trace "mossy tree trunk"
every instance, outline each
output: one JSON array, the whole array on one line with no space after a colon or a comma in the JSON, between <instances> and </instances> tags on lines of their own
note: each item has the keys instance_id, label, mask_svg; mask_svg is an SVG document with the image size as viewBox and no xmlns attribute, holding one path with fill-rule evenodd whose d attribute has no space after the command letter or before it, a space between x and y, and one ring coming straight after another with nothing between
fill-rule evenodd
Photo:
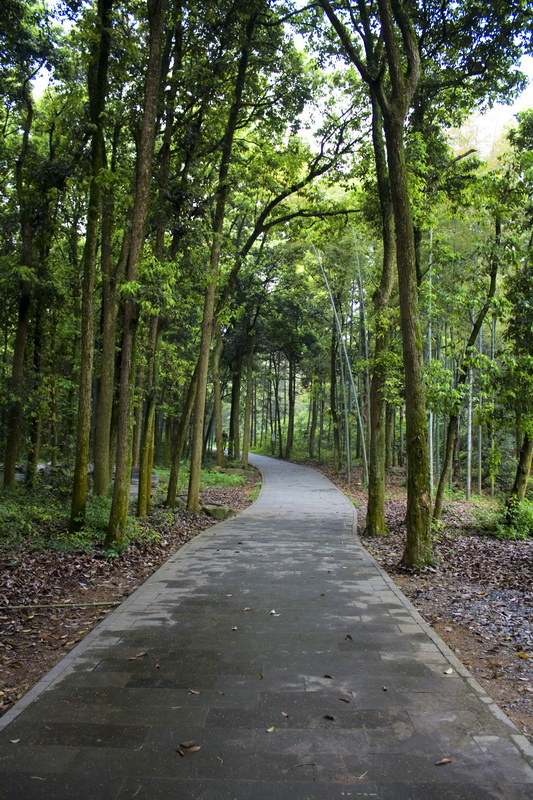
<instances>
[{"instance_id":1,"label":"mossy tree trunk","mask_svg":"<svg viewBox=\"0 0 533 800\"><path fill-rule=\"evenodd\" d=\"M172 451L171 466L166 501L167 507L174 507L176 503L177 492L180 468L183 451L188 432L190 420L196 394L198 367L198 363L189 384L183 405L173 445Z\"/></svg>"},{"instance_id":2,"label":"mossy tree trunk","mask_svg":"<svg viewBox=\"0 0 533 800\"><path fill-rule=\"evenodd\" d=\"M15 481L23 413L22 391L23 387L25 356L32 311L32 293L30 281L21 280L18 301L17 318L10 379L10 399L6 419L7 434L4 458L4 487L12 487ZM30 219L29 199L27 195L24 178L26 168L34 110L29 89L26 85L23 94L23 98L27 111L23 126L21 148L16 164L15 179L20 218L21 248L20 258L22 266L28 271L33 268L33 240L35 231Z\"/></svg>"},{"instance_id":3,"label":"mossy tree trunk","mask_svg":"<svg viewBox=\"0 0 533 800\"><path fill-rule=\"evenodd\" d=\"M234 98L229 111L223 138L217 185L215 209L213 218L212 239L208 277L208 283L204 299L198 367L197 389L194 412L191 445L191 456L187 506L189 510L198 511L200 507L200 483L208 370L214 318L215 302L221 252L224 221L229 188L228 178L232 155L234 138L242 105L248 67L251 51L252 36L256 25L256 16L254 12L247 20L243 45L239 60L234 92Z\"/></svg>"},{"instance_id":4,"label":"mossy tree trunk","mask_svg":"<svg viewBox=\"0 0 533 800\"><path fill-rule=\"evenodd\" d=\"M526 494L533 457L533 439L527 431L523 439L513 485L507 503L508 508L515 502L524 500Z\"/></svg>"},{"instance_id":5,"label":"mossy tree trunk","mask_svg":"<svg viewBox=\"0 0 533 800\"><path fill-rule=\"evenodd\" d=\"M162 325L159 317L151 317L149 328L149 350L147 371L146 402L144 421L140 451L139 480L139 485L137 501L137 517L146 518L149 512L155 442L156 403L158 368L158 350L162 332Z\"/></svg>"},{"instance_id":6,"label":"mossy tree trunk","mask_svg":"<svg viewBox=\"0 0 533 800\"><path fill-rule=\"evenodd\" d=\"M157 109L161 80L161 66L166 10L166 0L148 0L149 43L149 57L146 75L143 113L137 158L130 243L125 277L127 282L134 282L138 279L139 264L144 243L144 234L149 198L157 115ZM138 315L138 311L134 298L128 298L124 304L119 390L116 463L112 505L106 540L106 546L122 547L125 539L128 511L131 468L132 399L134 380L134 360Z\"/></svg>"},{"instance_id":7,"label":"mossy tree trunk","mask_svg":"<svg viewBox=\"0 0 533 800\"><path fill-rule=\"evenodd\" d=\"M246 387L243 432L242 461L245 470L248 466L248 462L250 443L252 411L253 387L253 369L254 347L254 331L250 330L248 335L249 337L246 356Z\"/></svg>"},{"instance_id":8,"label":"mossy tree trunk","mask_svg":"<svg viewBox=\"0 0 533 800\"><path fill-rule=\"evenodd\" d=\"M220 377L220 360L223 348L223 342L222 333L219 326L217 326L216 340L216 344L213 356L213 366L212 370L213 376L213 391L215 424L216 458L217 466L224 467L226 463L222 418L222 395Z\"/></svg>"},{"instance_id":9,"label":"mossy tree trunk","mask_svg":"<svg viewBox=\"0 0 533 800\"><path fill-rule=\"evenodd\" d=\"M382 126L382 117L377 100L372 92L372 127L373 143L380 207L383 249L382 268L380 282L374 294L373 300L376 331L373 359L373 369L370 390L370 432L369 453L368 498L366 522L366 534L372 536L384 535L386 531L385 517L386 439L386 403L384 395L387 377L386 356L390 341L390 330L386 314L392 290L395 265L394 223Z\"/></svg>"},{"instance_id":10,"label":"mossy tree trunk","mask_svg":"<svg viewBox=\"0 0 533 800\"><path fill-rule=\"evenodd\" d=\"M341 452L340 435L338 419L337 400L337 336L334 319L333 319L330 352L330 411L332 430L333 453L332 458L333 475L337 475L340 471L341 465Z\"/></svg>"},{"instance_id":11,"label":"mossy tree trunk","mask_svg":"<svg viewBox=\"0 0 533 800\"><path fill-rule=\"evenodd\" d=\"M93 484L93 494L99 496L106 494L111 484L113 465L111 436L114 392L115 391L117 307L115 286L121 281L125 266L125 255L129 246L129 225L124 234L121 251L116 271L113 270L112 243L114 224L114 190L105 187L102 196L101 252L101 359L98 389L95 406L93 456L94 463ZM113 137L113 151L111 159L111 171L115 174L117 167L117 155L120 132L120 126L116 125Z\"/></svg>"},{"instance_id":12,"label":"mossy tree trunk","mask_svg":"<svg viewBox=\"0 0 533 800\"><path fill-rule=\"evenodd\" d=\"M100 35L88 73L89 104L91 124L93 128L91 154L91 172L83 264L81 331L81 354L79 386L75 462L69 527L71 531L78 529L83 523L88 492L88 473L91 423L94 346L94 293L101 207L101 172L105 165L104 113L107 96L112 0L98 0L98 20Z\"/></svg>"}]
</instances>

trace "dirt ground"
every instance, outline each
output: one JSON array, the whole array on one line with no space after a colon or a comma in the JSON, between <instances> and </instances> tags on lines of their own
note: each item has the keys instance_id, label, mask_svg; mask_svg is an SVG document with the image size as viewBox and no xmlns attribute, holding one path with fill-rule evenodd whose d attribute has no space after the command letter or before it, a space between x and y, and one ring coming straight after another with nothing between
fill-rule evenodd
<instances>
[{"instance_id":1,"label":"dirt ground","mask_svg":"<svg viewBox=\"0 0 533 800\"><path fill-rule=\"evenodd\" d=\"M445 526L436 544L437 565L417 573L408 573L397 567L403 550L405 502L399 479L391 478L387 503L387 523L390 534L376 540L363 537L365 496L355 475L349 487L343 478L332 478L360 507L359 520L363 543L493 699L529 739L533 742L533 542L504 542L477 535L474 505L454 500L447 503L443 519ZM154 572L176 549L215 522L205 515L181 511L171 515L165 512L150 520L150 527L161 532L161 540L131 547L121 559L110 560L90 554L53 551L20 553L14 561L0 563L0 714L13 704L110 611ZM203 494L204 502L222 502L237 510L247 507L253 487L251 482L244 487L209 490Z\"/></svg>"}]
</instances>

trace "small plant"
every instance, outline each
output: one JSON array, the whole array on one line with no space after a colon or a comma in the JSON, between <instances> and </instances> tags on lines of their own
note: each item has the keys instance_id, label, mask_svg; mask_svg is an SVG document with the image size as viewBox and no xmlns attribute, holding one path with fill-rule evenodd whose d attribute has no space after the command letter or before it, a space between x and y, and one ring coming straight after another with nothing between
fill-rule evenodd
<instances>
[{"instance_id":1,"label":"small plant","mask_svg":"<svg viewBox=\"0 0 533 800\"><path fill-rule=\"evenodd\" d=\"M253 502L258 498L262 487L262 483L258 482L248 498Z\"/></svg>"},{"instance_id":2,"label":"small plant","mask_svg":"<svg viewBox=\"0 0 533 800\"><path fill-rule=\"evenodd\" d=\"M230 474L217 470L201 469L200 489L203 490L209 487L214 487L227 488L242 485L245 481L244 475ZM187 489L189 477L188 468L180 473L180 480L181 488Z\"/></svg>"},{"instance_id":3,"label":"small plant","mask_svg":"<svg viewBox=\"0 0 533 800\"><path fill-rule=\"evenodd\" d=\"M500 538L507 538L517 540L525 540L533 538L533 502L526 499L519 501L512 496L502 514L503 519L498 526L498 530L500 534Z\"/></svg>"},{"instance_id":4,"label":"small plant","mask_svg":"<svg viewBox=\"0 0 533 800\"><path fill-rule=\"evenodd\" d=\"M431 529L432 537L434 542L438 542L438 541L446 526L444 521L441 519L437 519L431 518Z\"/></svg>"},{"instance_id":5,"label":"small plant","mask_svg":"<svg viewBox=\"0 0 533 800\"><path fill-rule=\"evenodd\" d=\"M525 541L533 538L533 502L525 499L519 502L516 498L511 498L505 506L496 512L478 513L478 521L483 533L502 540L519 541Z\"/></svg>"},{"instance_id":6,"label":"small plant","mask_svg":"<svg viewBox=\"0 0 533 800\"><path fill-rule=\"evenodd\" d=\"M245 481L244 476L215 471L202 470L201 475L201 489L203 489L211 486L225 488L242 485Z\"/></svg>"},{"instance_id":7,"label":"small plant","mask_svg":"<svg viewBox=\"0 0 533 800\"><path fill-rule=\"evenodd\" d=\"M68 513L64 504L55 497L46 492L34 493L30 497L23 487L16 487L15 490L5 491L0 497L0 549L10 552L23 547L37 549L48 546L58 533L67 525Z\"/></svg>"}]
</instances>

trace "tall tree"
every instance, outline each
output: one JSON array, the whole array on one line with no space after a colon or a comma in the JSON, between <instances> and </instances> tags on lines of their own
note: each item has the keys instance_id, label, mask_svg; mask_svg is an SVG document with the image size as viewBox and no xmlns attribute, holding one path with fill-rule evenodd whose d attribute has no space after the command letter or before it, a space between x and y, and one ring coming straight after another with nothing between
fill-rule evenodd
<instances>
[{"instance_id":1,"label":"tall tree","mask_svg":"<svg viewBox=\"0 0 533 800\"><path fill-rule=\"evenodd\" d=\"M514 264L506 283L506 294L511 310L507 326L506 337L513 345L513 371L527 391L515 393L519 401L522 439L513 483L507 500L508 516L512 518L513 506L525 498L533 459L533 428L530 404L524 400L530 395L529 386L532 377L533 335L533 322L531 302L533 283L533 235L532 231L533 211L533 109L518 115L518 127L510 132L508 137L512 147L509 166L512 170L511 177L512 185L511 202L506 204L506 210L510 210L513 224L509 226L510 248Z\"/></svg>"},{"instance_id":2,"label":"tall tree","mask_svg":"<svg viewBox=\"0 0 533 800\"><path fill-rule=\"evenodd\" d=\"M152 161L155 140L157 116L157 107L161 86L161 72L166 10L166 0L147 0L147 14L149 26L149 57L146 74L142 122L137 155L131 228L125 278L129 284L136 282L144 243L144 234L149 202ZM122 546L125 537L127 521L131 472L132 391L133 387L135 342L138 319L138 311L134 298L130 297L125 300L123 314L123 328L119 385L117 448L113 497L106 542L107 546Z\"/></svg>"},{"instance_id":3,"label":"tall tree","mask_svg":"<svg viewBox=\"0 0 533 800\"><path fill-rule=\"evenodd\" d=\"M112 0L98 0L97 23L99 31L88 72L89 109L92 132L91 161L91 175L83 260L81 339L81 356L78 403L76 449L71 506L70 529L74 530L82 524L86 506L91 422L94 349L94 292L101 207L101 172L105 165L104 115L108 82L108 68L110 49Z\"/></svg>"},{"instance_id":4,"label":"tall tree","mask_svg":"<svg viewBox=\"0 0 533 800\"><path fill-rule=\"evenodd\" d=\"M50 32L48 13L36 2L23 3L19 0L8 0L3 7L0 25L0 89L4 103L3 112L2 140L10 128L11 115L16 114L21 135L15 165L11 164L18 205L20 227L17 314L10 383L10 397L7 418L7 437L4 461L4 486L11 486L15 479L22 420L24 363L32 310L32 274L34 267L34 244L37 227L46 223L46 214L41 205L47 186L42 186L37 198L31 165L31 136L35 113L31 81L45 64L51 65L53 42Z\"/></svg>"},{"instance_id":5,"label":"tall tree","mask_svg":"<svg viewBox=\"0 0 533 800\"><path fill-rule=\"evenodd\" d=\"M212 229L212 237L207 288L205 294L201 335L191 449L190 474L187 503L189 510L195 511L199 509L200 476L203 448L203 438L208 369L214 317L216 292L218 279L226 205L229 192L228 180L235 135L242 107L246 80L252 45L254 31L257 23L258 10L252 5L245 15L243 42L240 54L232 101L228 114L225 130L223 136L216 191L216 199Z\"/></svg>"},{"instance_id":6,"label":"tall tree","mask_svg":"<svg viewBox=\"0 0 533 800\"><path fill-rule=\"evenodd\" d=\"M406 387L406 437L408 464L407 487L407 539L402 561L409 566L422 566L432 561L430 519L429 460L425 394L422 370L422 341L418 307L415 242L404 134L406 119L419 82L421 69L419 47L414 26L406 5L398 0L380 0L369 8L364 2L358 2L356 9L351 9L357 37L361 35L376 57L373 63L363 59L349 32L327 0L319 0L342 45L345 54L357 68L363 80L373 89L383 117L391 196L395 225L396 258L399 288L403 353Z\"/></svg>"}]
</instances>

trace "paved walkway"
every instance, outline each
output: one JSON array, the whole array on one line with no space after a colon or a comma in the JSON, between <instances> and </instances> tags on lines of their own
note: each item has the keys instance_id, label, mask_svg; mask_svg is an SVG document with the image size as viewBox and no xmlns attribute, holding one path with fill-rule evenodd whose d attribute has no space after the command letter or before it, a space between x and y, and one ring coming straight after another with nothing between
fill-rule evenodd
<instances>
[{"instance_id":1,"label":"paved walkway","mask_svg":"<svg viewBox=\"0 0 533 800\"><path fill-rule=\"evenodd\" d=\"M350 503L318 472L256 455L252 460L262 471L265 484L258 502L237 518L210 529L185 546L52 670L47 677L0 720L0 799L9 800L337 800L348 798L378 798L382 800L515 800L533 797L533 776L530 747L359 544L354 535L354 511Z\"/></svg>"}]
</instances>

